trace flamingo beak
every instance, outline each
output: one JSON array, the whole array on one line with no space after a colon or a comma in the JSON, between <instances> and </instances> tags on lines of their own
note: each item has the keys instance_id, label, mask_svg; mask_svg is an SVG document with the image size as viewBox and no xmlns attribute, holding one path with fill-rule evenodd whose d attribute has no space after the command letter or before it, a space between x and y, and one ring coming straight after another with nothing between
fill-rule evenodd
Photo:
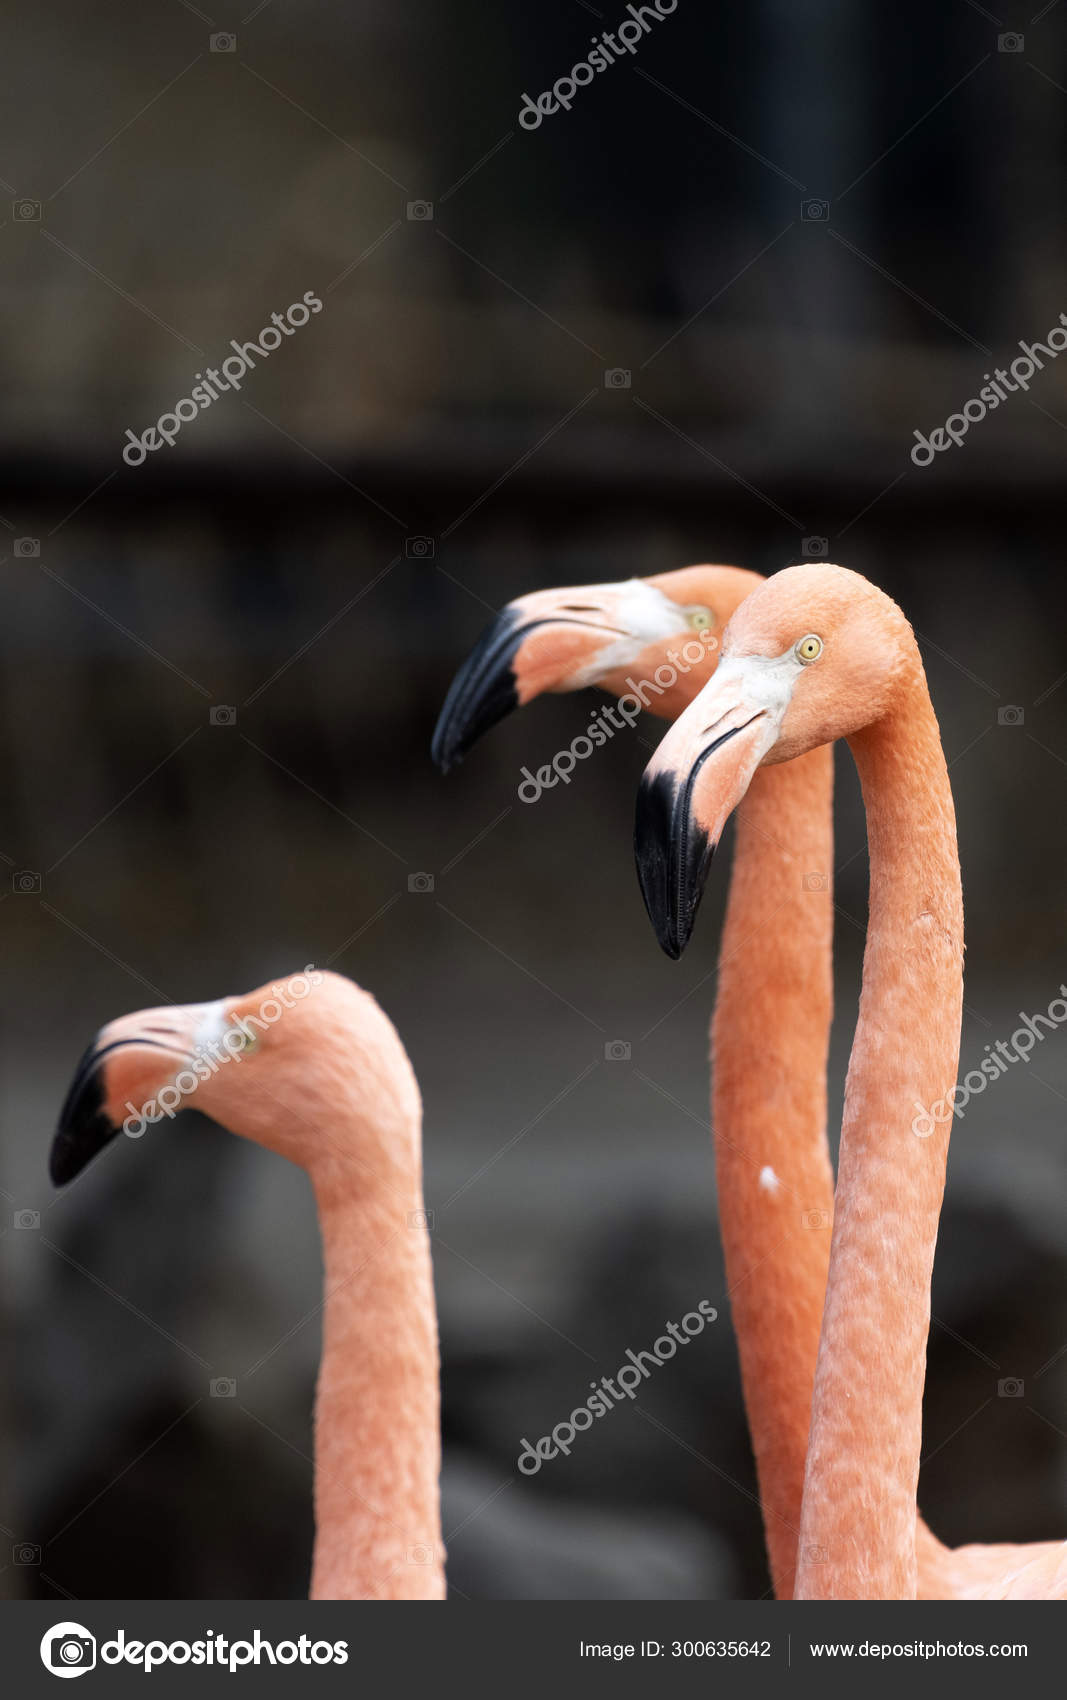
<instances>
[{"instance_id":1,"label":"flamingo beak","mask_svg":"<svg viewBox=\"0 0 1067 1700\"><path fill-rule=\"evenodd\" d=\"M484 732L515 708L546 692L576 690L595 683L613 668L635 661L651 643L688 632L684 609L646 579L536 592L508 604L490 625L453 680L438 720L432 743L432 757L443 773L456 764Z\"/></svg>"},{"instance_id":2,"label":"flamingo beak","mask_svg":"<svg viewBox=\"0 0 1067 1700\"><path fill-rule=\"evenodd\" d=\"M75 1178L118 1134L125 1118L147 1103L192 1059L204 1011L211 1006L194 1005L147 1010L122 1018L101 1029L80 1060L62 1108L50 1153L49 1172L54 1185L61 1186Z\"/></svg>"},{"instance_id":3,"label":"flamingo beak","mask_svg":"<svg viewBox=\"0 0 1067 1700\"><path fill-rule=\"evenodd\" d=\"M742 800L754 774L776 742L785 707L778 679L770 688L749 665L723 661L717 674L667 732L642 778L638 792L635 821L635 859L644 902L661 948L673 959L678 959L689 942L715 850L729 816Z\"/></svg>"},{"instance_id":4,"label":"flamingo beak","mask_svg":"<svg viewBox=\"0 0 1067 1700\"><path fill-rule=\"evenodd\" d=\"M512 605L507 605L489 626L453 679L436 725L431 747L432 759L443 774L459 762L478 738L519 705L514 660L531 628Z\"/></svg>"}]
</instances>

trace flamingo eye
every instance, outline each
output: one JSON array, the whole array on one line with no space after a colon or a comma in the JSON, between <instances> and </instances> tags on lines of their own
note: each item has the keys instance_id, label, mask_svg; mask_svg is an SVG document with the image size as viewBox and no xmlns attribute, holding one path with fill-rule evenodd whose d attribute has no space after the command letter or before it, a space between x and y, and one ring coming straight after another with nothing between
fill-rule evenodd
<instances>
[{"instance_id":1,"label":"flamingo eye","mask_svg":"<svg viewBox=\"0 0 1067 1700\"><path fill-rule=\"evenodd\" d=\"M258 1045L258 1036L247 1029L241 1027L235 1023L232 1028L225 1048L232 1054L244 1055L254 1051Z\"/></svg>"},{"instance_id":2,"label":"flamingo eye","mask_svg":"<svg viewBox=\"0 0 1067 1700\"><path fill-rule=\"evenodd\" d=\"M686 622L689 628L695 631L702 631L710 629L714 623L714 617L711 610L705 607L693 607L686 612Z\"/></svg>"},{"instance_id":3,"label":"flamingo eye","mask_svg":"<svg viewBox=\"0 0 1067 1700\"><path fill-rule=\"evenodd\" d=\"M821 638L814 634L808 634L796 643L794 652L798 661L803 665L807 665L816 660L823 650L823 644Z\"/></svg>"}]
</instances>

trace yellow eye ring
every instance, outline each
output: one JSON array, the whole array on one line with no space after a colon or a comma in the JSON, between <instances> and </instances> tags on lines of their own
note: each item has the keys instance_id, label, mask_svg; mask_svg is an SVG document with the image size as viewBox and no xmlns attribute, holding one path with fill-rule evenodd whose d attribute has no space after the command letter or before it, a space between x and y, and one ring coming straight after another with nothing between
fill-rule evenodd
<instances>
[{"instance_id":1,"label":"yellow eye ring","mask_svg":"<svg viewBox=\"0 0 1067 1700\"><path fill-rule=\"evenodd\" d=\"M814 634L808 634L796 643L794 654L801 664L806 665L816 660L822 652L823 646L821 638Z\"/></svg>"},{"instance_id":2,"label":"yellow eye ring","mask_svg":"<svg viewBox=\"0 0 1067 1700\"><path fill-rule=\"evenodd\" d=\"M714 618L711 610L703 607L693 607L686 613L686 622L690 629L697 631L709 630L714 624Z\"/></svg>"},{"instance_id":3,"label":"yellow eye ring","mask_svg":"<svg viewBox=\"0 0 1067 1700\"><path fill-rule=\"evenodd\" d=\"M241 1027L238 1023L234 1021L230 1031L238 1036L239 1042L235 1046L231 1040L231 1045L227 1048L231 1049L231 1054L247 1054L255 1050L258 1044L258 1036Z\"/></svg>"}]
</instances>

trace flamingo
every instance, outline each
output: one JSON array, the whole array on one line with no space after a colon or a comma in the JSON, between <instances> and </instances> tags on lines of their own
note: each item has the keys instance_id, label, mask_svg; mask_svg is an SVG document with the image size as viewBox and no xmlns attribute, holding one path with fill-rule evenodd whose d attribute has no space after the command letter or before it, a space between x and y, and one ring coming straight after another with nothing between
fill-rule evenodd
<instances>
[{"instance_id":1,"label":"flamingo","mask_svg":"<svg viewBox=\"0 0 1067 1700\"><path fill-rule=\"evenodd\" d=\"M634 844L645 903L664 951L677 958L688 943L716 841L763 765L802 759L838 738L847 738L862 782L870 851L870 911L859 1013L847 1079L829 1274L816 1368L801 1514L795 1598L911 1599L918 1593L921 1556L940 1598L1063 1598L1067 1593L1067 1542L943 1548L930 1536L917 1544L915 1515L932 1264L945 1181L949 1122L934 1122L926 1139L913 1133L914 1103L934 1104L957 1078L962 1002L963 909L953 801L938 729L914 635L898 605L860 575L835 565L805 565L781 571L746 598L729 625L716 675L664 737L641 782Z\"/></svg>"},{"instance_id":2,"label":"flamingo","mask_svg":"<svg viewBox=\"0 0 1067 1700\"><path fill-rule=\"evenodd\" d=\"M823 750L757 777L741 816L720 961L719 990L712 1027L713 1075L712 1116L725 1267L735 1320L746 1412L753 1446L771 1575L777 1597L792 1598L812 1386L828 1264L833 1182L826 1136L826 1067L832 993L832 754ZM699 564L638 581L539 591L510 602L487 630L451 685L434 734L433 756L445 771L507 710L544 692L570 691L594 683L620 697L667 666L675 678L648 706L669 720L678 717L715 671L723 625L763 579L745 568ZM696 634L702 639L686 671L671 664Z\"/></svg>"},{"instance_id":3,"label":"flamingo","mask_svg":"<svg viewBox=\"0 0 1067 1700\"><path fill-rule=\"evenodd\" d=\"M82 1059L62 1110L49 1164L54 1183L68 1183L136 1115L142 1134L153 1113L142 1107L174 1102L191 1090L193 1103L224 1126L306 1168L315 1193L324 1251L323 1345L315 1408L315 1541L310 1593L312 1599L440 1599L445 1595L438 1484L440 1466L438 1341L429 1243L422 1197L420 1095L407 1055L391 1022L372 997L343 976L309 969L302 975L218 1002L151 1009L117 1019L100 1031Z\"/></svg>"}]
</instances>

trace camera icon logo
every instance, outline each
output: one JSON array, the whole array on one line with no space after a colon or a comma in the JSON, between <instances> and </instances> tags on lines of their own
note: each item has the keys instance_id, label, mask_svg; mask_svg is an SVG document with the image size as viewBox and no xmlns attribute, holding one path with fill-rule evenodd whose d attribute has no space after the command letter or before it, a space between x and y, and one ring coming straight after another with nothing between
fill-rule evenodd
<instances>
[{"instance_id":1,"label":"camera icon logo","mask_svg":"<svg viewBox=\"0 0 1067 1700\"><path fill-rule=\"evenodd\" d=\"M829 1561L829 1552L825 1547L809 1544L804 1547L804 1555L807 1561L813 1563L824 1563Z\"/></svg>"},{"instance_id":2,"label":"camera icon logo","mask_svg":"<svg viewBox=\"0 0 1067 1700\"><path fill-rule=\"evenodd\" d=\"M829 1227L831 1220L830 1212L825 1209L810 1209L802 1213L802 1225L805 1229L814 1230L821 1230Z\"/></svg>"},{"instance_id":3,"label":"camera icon logo","mask_svg":"<svg viewBox=\"0 0 1067 1700\"><path fill-rule=\"evenodd\" d=\"M235 34L228 32L218 32L211 34L209 44L211 53L228 54L236 52L237 46L237 38Z\"/></svg>"},{"instance_id":4,"label":"camera icon logo","mask_svg":"<svg viewBox=\"0 0 1067 1700\"><path fill-rule=\"evenodd\" d=\"M405 539L405 557L409 559L434 559L436 552L436 543L434 537L421 536L412 536Z\"/></svg>"},{"instance_id":5,"label":"camera icon logo","mask_svg":"<svg viewBox=\"0 0 1067 1700\"><path fill-rule=\"evenodd\" d=\"M408 1562L423 1565L431 1563L433 1559L433 1549L425 1544L420 1544L408 1548L407 1554Z\"/></svg>"},{"instance_id":6,"label":"camera icon logo","mask_svg":"<svg viewBox=\"0 0 1067 1700\"><path fill-rule=\"evenodd\" d=\"M211 1380L209 1384L210 1398L236 1398L237 1392L237 1382L235 1378L229 1377L219 1377Z\"/></svg>"},{"instance_id":7,"label":"camera icon logo","mask_svg":"<svg viewBox=\"0 0 1067 1700\"><path fill-rule=\"evenodd\" d=\"M13 543L13 553L18 558L39 558L41 553L39 540L35 538L24 537L15 539Z\"/></svg>"},{"instance_id":8,"label":"camera icon logo","mask_svg":"<svg viewBox=\"0 0 1067 1700\"><path fill-rule=\"evenodd\" d=\"M1005 705L998 708L997 714L998 725L1012 727L1024 725L1025 715L1023 707L1018 705Z\"/></svg>"},{"instance_id":9,"label":"camera icon logo","mask_svg":"<svg viewBox=\"0 0 1067 1700\"><path fill-rule=\"evenodd\" d=\"M41 1562L42 1550L39 1545L31 1543L16 1543L12 1549L12 1563L18 1566L38 1566Z\"/></svg>"},{"instance_id":10,"label":"camera icon logo","mask_svg":"<svg viewBox=\"0 0 1067 1700\"><path fill-rule=\"evenodd\" d=\"M809 559L816 559L825 558L829 552L829 539L822 536L812 536L802 539L801 551L804 558Z\"/></svg>"},{"instance_id":11,"label":"camera icon logo","mask_svg":"<svg viewBox=\"0 0 1067 1700\"><path fill-rule=\"evenodd\" d=\"M828 876L821 872L809 872L804 875L802 882L803 890L807 892L826 892L829 888Z\"/></svg>"},{"instance_id":12,"label":"camera icon logo","mask_svg":"<svg viewBox=\"0 0 1067 1700\"><path fill-rule=\"evenodd\" d=\"M604 385L605 389L629 390L631 386L631 373L630 369L613 368L604 370Z\"/></svg>"},{"instance_id":13,"label":"camera icon logo","mask_svg":"<svg viewBox=\"0 0 1067 1700\"><path fill-rule=\"evenodd\" d=\"M237 708L232 705L220 705L213 705L209 711L209 722L211 726L220 727L231 727L237 723Z\"/></svg>"},{"instance_id":14,"label":"camera icon logo","mask_svg":"<svg viewBox=\"0 0 1067 1700\"><path fill-rule=\"evenodd\" d=\"M434 202L418 199L407 203L406 216L408 221L417 222L432 222L434 218Z\"/></svg>"},{"instance_id":15,"label":"camera icon logo","mask_svg":"<svg viewBox=\"0 0 1067 1700\"><path fill-rule=\"evenodd\" d=\"M801 221L826 223L829 219L830 211L830 201L820 198L809 198L801 202Z\"/></svg>"},{"instance_id":16,"label":"camera icon logo","mask_svg":"<svg viewBox=\"0 0 1067 1700\"><path fill-rule=\"evenodd\" d=\"M32 1209L15 1210L13 1217L14 1227L17 1230L37 1230L40 1226L40 1212Z\"/></svg>"},{"instance_id":17,"label":"camera icon logo","mask_svg":"<svg viewBox=\"0 0 1067 1700\"><path fill-rule=\"evenodd\" d=\"M1016 32L1006 32L998 36L998 52L1005 54L1017 54L1024 52L1025 40L1024 35Z\"/></svg>"},{"instance_id":18,"label":"camera icon logo","mask_svg":"<svg viewBox=\"0 0 1067 1700\"><path fill-rule=\"evenodd\" d=\"M41 892L42 886L41 876L38 872L30 870L19 870L12 875L12 891L17 894L37 894Z\"/></svg>"},{"instance_id":19,"label":"camera icon logo","mask_svg":"<svg viewBox=\"0 0 1067 1700\"><path fill-rule=\"evenodd\" d=\"M96 1640L89 1630L76 1622L62 1622L47 1631L40 1642L40 1656L43 1664L53 1675L65 1679L77 1677L96 1667Z\"/></svg>"},{"instance_id":20,"label":"camera icon logo","mask_svg":"<svg viewBox=\"0 0 1067 1700\"><path fill-rule=\"evenodd\" d=\"M997 1393L999 1398L1023 1398L1025 1393L1025 1384L1022 1379L1011 1377L998 1380Z\"/></svg>"},{"instance_id":21,"label":"camera icon logo","mask_svg":"<svg viewBox=\"0 0 1067 1700\"><path fill-rule=\"evenodd\" d=\"M610 1061L631 1060L631 1046L629 1042L616 1040L605 1042L604 1053L605 1060Z\"/></svg>"},{"instance_id":22,"label":"camera icon logo","mask_svg":"<svg viewBox=\"0 0 1067 1700\"><path fill-rule=\"evenodd\" d=\"M39 222L41 217L41 202L26 198L21 198L13 201L11 207L13 220L17 222Z\"/></svg>"},{"instance_id":23,"label":"camera icon logo","mask_svg":"<svg viewBox=\"0 0 1067 1700\"><path fill-rule=\"evenodd\" d=\"M407 884L409 893L425 894L433 892L435 888L435 880L434 875L424 872L416 872L408 876Z\"/></svg>"}]
</instances>

